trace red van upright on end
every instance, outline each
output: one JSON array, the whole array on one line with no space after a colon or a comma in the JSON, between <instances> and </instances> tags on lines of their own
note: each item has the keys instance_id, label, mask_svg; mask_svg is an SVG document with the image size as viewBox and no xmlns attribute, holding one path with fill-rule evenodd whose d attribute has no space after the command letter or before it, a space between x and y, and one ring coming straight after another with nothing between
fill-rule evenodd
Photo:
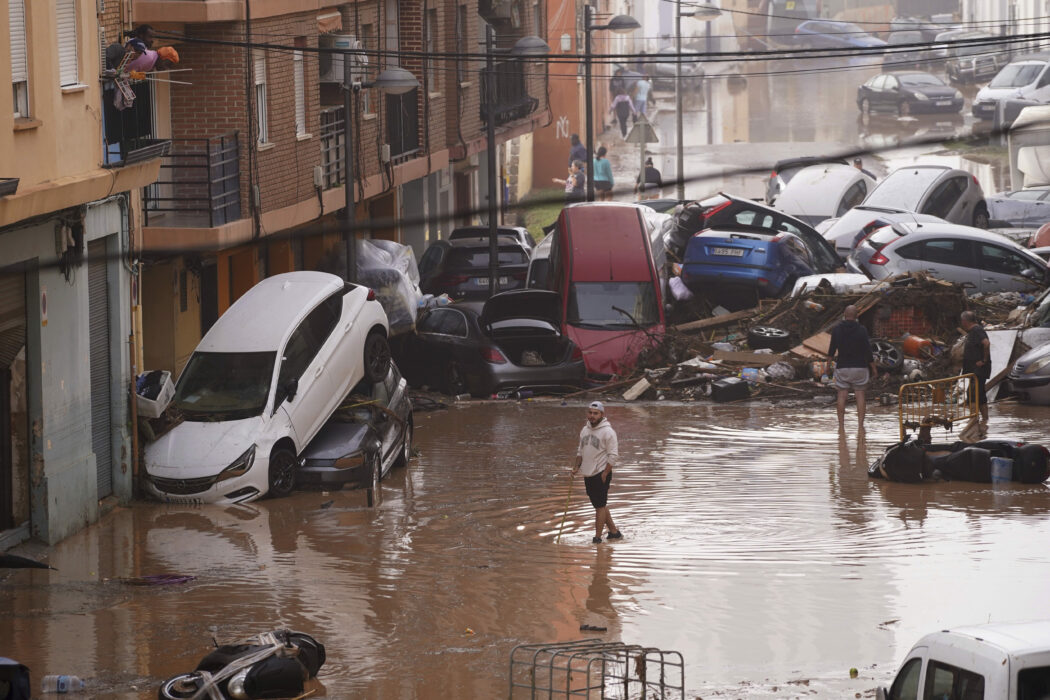
<instances>
[{"instance_id":1,"label":"red van upright on end","mask_svg":"<svg viewBox=\"0 0 1050 700\"><path fill-rule=\"evenodd\" d=\"M565 207L558 219L550 251L549 286L561 294L563 309L563 331L582 349L587 370L591 376L604 377L623 374L635 365L639 352L658 341L666 329L660 280L655 262L648 229L639 204L603 202L571 204Z\"/></svg>"}]
</instances>

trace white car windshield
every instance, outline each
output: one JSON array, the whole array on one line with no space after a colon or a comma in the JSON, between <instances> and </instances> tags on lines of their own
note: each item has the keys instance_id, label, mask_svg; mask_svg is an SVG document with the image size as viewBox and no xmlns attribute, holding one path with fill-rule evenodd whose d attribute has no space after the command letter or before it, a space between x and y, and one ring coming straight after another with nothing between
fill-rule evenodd
<instances>
[{"instance_id":1,"label":"white car windshield","mask_svg":"<svg viewBox=\"0 0 1050 700\"><path fill-rule=\"evenodd\" d=\"M244 419L260 415L265 407L269 393L276 360L276 352L249 352L233 353L211 352L195 352L191 358L178 382L173 403L183 413L186 420L195 421L212 421Z\"/></svg>"},{"instance_id":2,"label":"white car windshield","mask_svg":"<svg viewBox=\"0 0 1050 700\"><path fill-rule=\"evenodd\" d=\"M1022 87L1034 82L1043 68L1044 64L1010 64L1003 68L1000 72L989 84L989 88L999 88Z\"/></svg>"},{"instance_id":3,"label":"white car windshield","mask_svg":"<svg viewBox=\"0 0 1050 700\"><path fill-rule=\"evenodd\" d=\"M583 282L571 284L566 321L575 326L610 328L623 328L648 327L659 323L659 311L653 282Z\"/></svg>"}]
</instances>

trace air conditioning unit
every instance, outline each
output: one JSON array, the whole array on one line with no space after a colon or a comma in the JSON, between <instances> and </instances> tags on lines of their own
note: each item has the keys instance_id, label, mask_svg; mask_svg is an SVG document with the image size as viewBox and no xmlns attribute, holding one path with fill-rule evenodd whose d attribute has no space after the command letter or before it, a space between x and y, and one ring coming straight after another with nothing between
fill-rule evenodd
<instances>
[{"instance_id":1,"label":"air conditioning unit","mask_svg":"<svg viewBox=\"0 0 1050 700\"><path fill-rule=\"evenodd\" d=\"M338 52L360 50L364 47L354 36L342 34L328 34L319 36L319 47L322 51L319 56L319 81L323 83L344 83L344 68L343 64L344 54ZM357 53L350 55L353 65L352 78L356 81L365 79L365 70L368 64L368 57L363 53Z\"/></svg>"}]
</instances>

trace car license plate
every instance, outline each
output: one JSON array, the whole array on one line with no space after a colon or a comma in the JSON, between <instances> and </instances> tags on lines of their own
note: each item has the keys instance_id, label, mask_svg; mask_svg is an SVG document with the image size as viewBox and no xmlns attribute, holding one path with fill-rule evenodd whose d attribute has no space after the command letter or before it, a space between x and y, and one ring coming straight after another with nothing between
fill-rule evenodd
<instances>
[{"instance_id":1,"label":"car license plate","mask_svg":"<svg viewBox=\"0 0 1050 700\"><path fill-rule=\"evenodd\" d=\"M712 250L713 255L742 257L744 254L744 250L739 248L714 247Z\"/></svg>"},{"instance_id":2,"label":"car license plate","mask_svg":"<svg viewBox=\"0 0 1050 700\"><path fill-rule=\"evenodd\" d=\"M480 287L489 287L489 278L485 278L475 278L476 285ZM502 276L498 278L498 284L501 286L505 286L510 283L510 279L507 277L502 277Z\"/></svg>"},{"instance_id":3,"label":"car license plate","mask_svg":"<svg viewBox=\"0 0 1050 700\"><path fill-rule=\"evenodd\" d=\"M951 100L941 100L934 103L938 106L950 106L951 104Z\"/></svg>"}]
</instances>

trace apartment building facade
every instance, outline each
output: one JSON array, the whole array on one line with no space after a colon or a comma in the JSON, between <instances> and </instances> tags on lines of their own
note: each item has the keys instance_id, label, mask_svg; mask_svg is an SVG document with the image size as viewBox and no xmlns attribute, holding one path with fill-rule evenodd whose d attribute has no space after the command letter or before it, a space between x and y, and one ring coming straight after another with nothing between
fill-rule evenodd
<instances>
[{"instance_id":1,"label":"apartment building facade","mask_svg":"<svg viewBox=\"0 0 1050 700\"><path fill-rule=\"evenodd\" d=\"M0 36L9 38L9 48L0 51L0 75L11 77L12 90L0 90L0 424L0 549L30 536L54 543L97 519L107 507L132 498L133 417L129 411L133 365L134 309L136 305L135 247L140 238L140 192L157 178L162 142L143 152L130 144L107 153L104 87L100 80L105 16L100 3L77 0L36 1L8 0L6 11L0 13Z\"/></svg>"},{"instance_id":2,"label":"apartment building facade","mask_svg":"<svg viewBox=\"0 0 1050 700\"><path fill-rule=\"evenodd\" d=\"M144 251L148 263L143 273L145 367L180 371L202 334L231 303L262 278L288 270L313 269L344 273L344 229L338 214L345 204L344 153L347 149L343 83L345 59L355 82L350 134L356 236L392 239L412 246L417 255L459 222L479 222L487 211L485 153L486 81L484 33L486 21L496 29L498 59L493 72L497 145L533 131L548 121L544 65L512 62L502 49L543 27L542 5L524 0L447 2L431 0L367 0L343 2L277 0L267 2L132 0L134 23L148 23L180 52L180 82L157 88L169 94L158 98L156 132L172 139L158 182L145 193ZM369 86L383 70L397 66L414 74L418 88L397 96Z\"/></svg>"}]
</instances>

